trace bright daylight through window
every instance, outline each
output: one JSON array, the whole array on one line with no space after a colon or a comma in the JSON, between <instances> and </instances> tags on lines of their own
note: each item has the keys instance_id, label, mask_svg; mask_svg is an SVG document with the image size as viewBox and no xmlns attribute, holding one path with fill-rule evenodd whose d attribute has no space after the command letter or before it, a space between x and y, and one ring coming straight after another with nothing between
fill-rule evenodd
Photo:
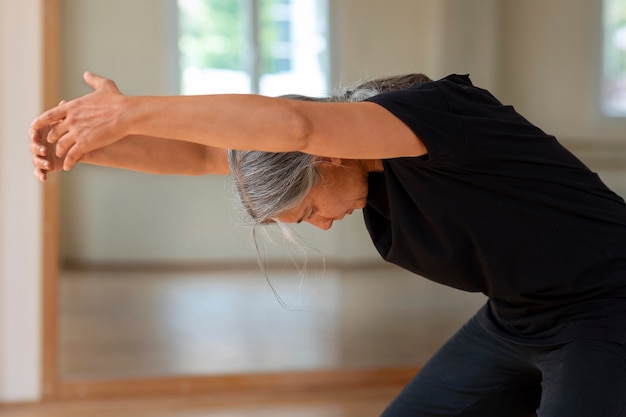
<instances>
[{"instance_id":1,"label":"bright daylight through window","mask_svg":"<svg viewBox=\"0 0 626 417\"><path fill-rule=\"evenodd\" d=\"M292 93L320 96L328 93L328 53L326 0L178 0L179 18L179 44L182 94L242 93L257 93L271 96Z\"/></svg>"},{"instance_id":2,"label":"bright daylight through window","mask_svg":"<svg viewBox=\"0 0 626 417\"><path fill-rule=\"evenodd\" d=\"M602 95L603 109L605 114L609 116L620 117L626 117L626 0L604 0L603 26L604 30L603 61L603 76Z\"/></svg>"}]
</instances>

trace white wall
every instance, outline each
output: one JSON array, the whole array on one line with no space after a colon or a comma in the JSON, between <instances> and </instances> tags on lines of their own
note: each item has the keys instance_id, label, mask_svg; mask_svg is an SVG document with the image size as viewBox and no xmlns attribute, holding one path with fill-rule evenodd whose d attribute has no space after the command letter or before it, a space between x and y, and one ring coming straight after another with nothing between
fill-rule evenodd
<instances>
[{"instance_id":1,"label":"white wall","mask_svg":"<svg viewBox=\"0 0 626 417\"><path fill-rule=\"evenodd\" d=\"M623 141L626 124L623 119L611 119L600 116L599 95L602 45L601 26L601 0L527 0L523 1L507 0L502 2L502 21L501 30L502 46L500 54L502 97L514 105L531 120L546 130L555 134L564 141L585 141L597 145L603 142L607 143Z\"/></svg>"},{"instance_id":2,"label":"white wall","mask_svg":"<svg viewBox=\"0 0 626 417\"><path fill-rule=\"evenodd\" d=\"M443 77L449 73L472 73L475 81L489 88L497 88L497 66L499 42L498 30L500 26L499 18L500 0L413 0L371 1L366 3L361 0L331 1L331 13L333 37L335 81L352 81L387 75L415 72L422 72L433 78Z\"/></svg>"},{"instance_id":3,"label":"white wall","mask_svg":"<svg viewBox=\"0 0 626 417\"><path fill-rule=\"evenodd\" d=\"M40 59L41 45L41 9L39 0L0 0L0 401L18 401L37 400L40 395L40 359L41 255L40 186L33 177L26 131L31 121L41 110L40 96L42 67Z\"/></svg>"}]
</instances>

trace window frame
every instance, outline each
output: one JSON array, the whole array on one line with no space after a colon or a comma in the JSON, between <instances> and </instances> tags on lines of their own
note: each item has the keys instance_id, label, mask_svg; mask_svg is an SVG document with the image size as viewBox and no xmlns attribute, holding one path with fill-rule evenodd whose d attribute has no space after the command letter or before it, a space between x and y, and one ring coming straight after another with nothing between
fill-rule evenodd
<instances>
[{"instance_id":1,"label":"window frame","mask_svg":"<svg viewBox=\"0 0 626 417\"><path fill-rule=\"evenodd\" d=\"M249 77L250 83L248 93L255 94L261 94L262 79L265 75L262 68L262 48L260 36L260 28L261 12L259 2L263 0L239 0L245 13L243 17L246 30L245 36L247 53L245 59L243 72ZM167 8L169 19L167 27L171 36L167 36L172 42L167 46L170 51L168 62L170 84L167 88L174 94L184 94L182 75L184 70L181 66L180 52L178 42L180 35L179 8L177 0L161 0L169 3ZM334 80L332 66L333 51L331 37L331 0L313 0L320 3L321 10L320 14L325 19L322 23L322 30L325 34L325 51L320 59L321 74L325 84L325 91L320 91L317 95L329 94ZM307 92L297 91L286 91L279 94L296 93L307 94ZM297 3L297 0L290 0Z\"/></svg>"},{"instance_id":2,"label":"window frame","mask_svg":"<svg viewBox=\"0 0 626 417\"><path fill-rule=\"evenodd\" d=\"M626 119L626 87L624 91L625 96L623 102L623 106L622 110L613 108L609 101L607 90L611 81L607 78L607 63L608 59L607 54L610 47L608 38L609 32L607 17L607 9L611 1L620 1L624 3L623 7L626 9L626 0L602 0L600 7L599 18L599 30L600 34L599 45L600 43L598 62L599 60L598 75L598 87L599 85L598 97L599 111L603 119L608 120L622 120ZM626 69L621 79L626 83ZM626 19L624 25L624 30L626 33Z\"/></svg>"}]
</instances>

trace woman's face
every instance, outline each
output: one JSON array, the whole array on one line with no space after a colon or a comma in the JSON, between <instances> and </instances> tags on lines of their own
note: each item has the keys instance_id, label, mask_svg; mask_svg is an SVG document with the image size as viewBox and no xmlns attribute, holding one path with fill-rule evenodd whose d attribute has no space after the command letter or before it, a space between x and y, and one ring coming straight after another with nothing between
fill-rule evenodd
<instances>
[{"instance_id":1,"label":"woman's face","mask_svg":"<svg viewBox=\"0 0 626 417\"><path fill-rule=\"evenodd\" d=\"M356 160L343 160L339 162L322 162L317 166L321 179L311 190L299 205L278 216L279 220L288 223L294 223L307 222L321 229L326 230L330 229L334 221L343 219L347 215L352 214L353 210L363 208L366 204L368 187L367 172Z\"/></svg>"}]
</instances>

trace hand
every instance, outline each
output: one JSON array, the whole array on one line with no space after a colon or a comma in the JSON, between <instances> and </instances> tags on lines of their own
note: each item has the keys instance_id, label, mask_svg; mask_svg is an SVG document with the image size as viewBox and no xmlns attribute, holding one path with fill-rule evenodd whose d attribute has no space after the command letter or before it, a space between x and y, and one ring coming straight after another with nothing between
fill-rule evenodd
<instances>
[{"instance_id":1,"label":"hand","mask_svg":"<svg viewBox=\"0 0 626 417\"><path fill-rule=\"evenodd\" d=\"M124 112L123 107L125 97L120 92L114 82L86 71L84 78L86 84L93 88L93 92L77 99L67 102L62 102L57 106L45 112L32 122L30 132L31 140L34 144L38 140L45 139L54 149L48 146L48 152L53 150L56 157L56 162L62 161L62 168L69 171L86 153L114 143L126 135L120 119ZM48 131L44 138L40 133L47 127ZM48 163L52 162L48 156Z\"/></svg>"},{"instance_id":2,"label":"hand","mask_svg":"<svg viewBox=\"0 0 626 417\"><path fill-rule=\"evenodd\" d=\"M33 165L35 166L34 174L40 181L45 182L49 173L61 170L63 163L63 159L56 156L55 149L56 145L48 143L46 139L50 129L49 125L35 131L36 135L31 138L30 150L33 155L32 158Z\"/></svg>"}]
</instances>

